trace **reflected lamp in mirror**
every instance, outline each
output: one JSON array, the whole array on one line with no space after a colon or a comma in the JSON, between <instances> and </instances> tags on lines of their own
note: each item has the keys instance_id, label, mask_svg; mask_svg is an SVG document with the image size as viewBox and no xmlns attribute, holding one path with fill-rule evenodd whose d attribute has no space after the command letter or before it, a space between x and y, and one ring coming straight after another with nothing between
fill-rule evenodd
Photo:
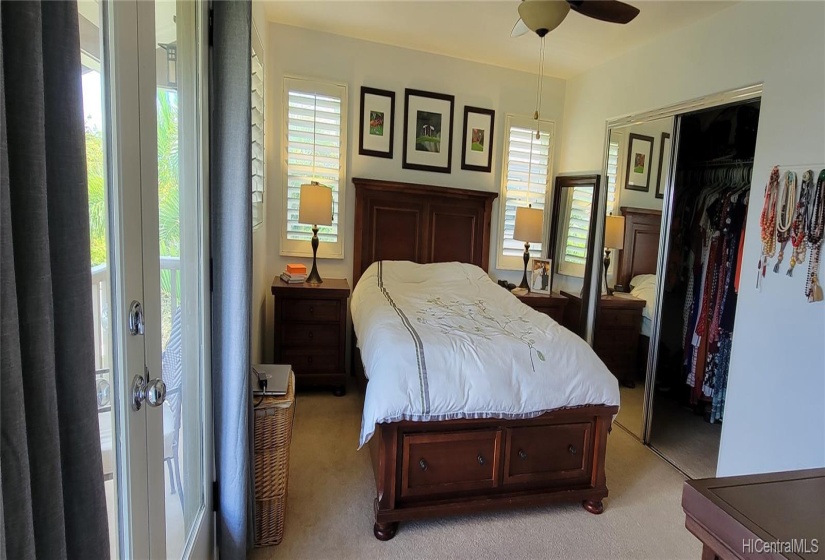
<instances>
[{"instance_id":1,"label":"reflected lamp in mirror","mask_svg":"<svg viewBox=\"0 0 825 560\"><path fill-rule=\"evenodd\" d=\"M625 218L621 216L608 215L605 220L605 242L604 271L605 285L608 295L613 295L614 290L608 286L608 271L611 261L609 252L613 249L622 249L623 247L625 228Z\"/></svg>"},{"instance_id":2,"label":"reflected lamp in mirror","mask_svg":"<svg viewBox=\"0 0 825 560\"><path fill-rule=\"evenodd\" d=\"M527 267L530 256L529 250L530 242L539 242L542 240L543 226L543 210L529 206L516 208L516 212L513 239L525 242L524 263L524 271L523 278L519 287L529 290L529 284L527 278Z\"/></svg>"},{"instance_id":3,"label":"reflected lamp in mirror","mask_svg":"<svg viewBox=\"0 0 825 560\"><path fill-rule=\"evenodd\" d=\"M323 282L318 272L316 263L319 240L317 236L319 225L331 225L333 214L333 196L332 189L313 180L311 183L301 185L300 191L298 223L312 225L313 236L311 242L313 254L312 268L306 282L317 286Z\"/></svg>"}]
</instances>

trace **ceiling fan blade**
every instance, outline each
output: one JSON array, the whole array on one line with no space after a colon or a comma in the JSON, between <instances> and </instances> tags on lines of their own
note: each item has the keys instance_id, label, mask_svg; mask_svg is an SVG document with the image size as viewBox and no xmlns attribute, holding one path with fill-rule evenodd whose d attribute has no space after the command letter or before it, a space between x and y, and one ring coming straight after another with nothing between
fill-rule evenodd
<instances>
[{"instance_id":1,"label":"ceiling fan blade","mask_svg":"<svg viewBox=\"0 0 825 560\"><path fill-rule=\"evenodd\" d=\"M530 30L527 26L520 17L512 29L511 36L512 38L519 37L524 35L530 32Z\"/></svg>"},{"instance_id":2,"label":"ceiling fan blade","mask_svg":"<svg viewBox=\"0 0 825 560\"><path fill-rule=\"evenodd\" d=\"M624 24L629 23L639 14L640 10L635 7L617 0L567 0L573 10L583 15L599 20L613 23Z\"/></svg>"}]
</instances>

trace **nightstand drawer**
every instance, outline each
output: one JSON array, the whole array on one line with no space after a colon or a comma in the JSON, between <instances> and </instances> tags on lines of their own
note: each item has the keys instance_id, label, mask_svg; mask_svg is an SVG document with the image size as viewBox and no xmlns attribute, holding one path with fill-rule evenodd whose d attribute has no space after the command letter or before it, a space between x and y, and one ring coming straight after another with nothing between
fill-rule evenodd
<instances>
[{"instance_id":1,"label":"nightstand drawer","mask_svg":"<svg viewBox=\"0 0 825 560\"><path fill-rule=\"evenodd\" d=\"M284 322L331 322L338 323L340 318L341 310L341 300L337 299L300 299L286 298L281 301L281 317Z\"/></svg>"},{"instance_id":2,"label":"nightstand drawer","mask_svg":"<svg viewBox=\"0 0 825 560\"><path fill-rule=\"evenodd\" d=\"M295 375L319 373L338 373L342 371L342 365L339 354L338 348L324 347L320 348L284 348L281 352L282 361L291 364Z\"/></svg>"},{"instance_id":3,"label":"nightstand drawer","mask_svg":"<svg viewBox=\"0 0 825 560\"><path fill-rule=\"evenodd\" d=\"M628 310L602 309L598 317L598 328L603 329L614 329L639 327L641 316L640 310L634 309Z\"/></svg>"},{"instance_id":4,"label":"nightstand drawer","mask_svg":"<svg viewBox=\"0 0 825 560\"><path fill-rule=\"evenodd\" d=\"M281 344L288 346L306 346L315 349L325 346L337 347L339 343L339 338L340 326L336 323L302 323L295 324L281 330L280 337Z\"/></svg>"}]
</instances>

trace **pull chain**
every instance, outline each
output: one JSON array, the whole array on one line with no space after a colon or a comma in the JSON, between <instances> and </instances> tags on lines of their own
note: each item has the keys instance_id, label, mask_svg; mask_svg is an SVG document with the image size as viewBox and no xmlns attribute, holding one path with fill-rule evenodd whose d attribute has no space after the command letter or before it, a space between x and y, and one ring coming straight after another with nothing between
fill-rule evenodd
<instances>
[{"instance_id":1,"label":"pull chain","mask_svg":"<svg viewBox=\"0 0 825 560\"><path fill-rule=\"evenodd\" d=\"M534 113L534 119L536 122L536 139L540 140L540 118L543 89L543 73L545 54L545 37L541 37L539 69L536 102L536 109Z\"/></svg>"}]
</instances>

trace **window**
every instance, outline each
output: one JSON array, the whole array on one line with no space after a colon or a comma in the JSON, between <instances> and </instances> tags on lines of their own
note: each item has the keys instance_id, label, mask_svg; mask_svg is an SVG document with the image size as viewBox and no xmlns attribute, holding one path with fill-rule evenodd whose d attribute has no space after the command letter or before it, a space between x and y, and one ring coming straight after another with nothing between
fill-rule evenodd
<instances>
[{"instance_id":1,"label":"window","mask_svg":"<svg viewBox=\"0 0 825 560\"><path fill-rule=\"evenodd\" d=\"M536 121L530 118L507 115L505 130L506 132L504 150L505 160L502 172L499 225L499 242L497 262L497 269L521 270L523 266L524 241L513 239L516 207L530 205L535 208L545 209L546 200L552 167L552 149L554 138L554 122L541 120L539 126L541 133L540 138L536 140ZM530 242L530 254L534 257L541 257L544 251L544 242L534 243Z\"/></svg>"},{"instance_id":2,"label":"window","mask_svg":"<svg viewBox=\"0 0 825 560\"><path fill-rule=\"evenodd\" d=\"M264 103L264 87L263 64L257 53L261 51L253 43L251 59L251 67L252 71L251 80L251 175L252 219L253 230L263 223L265 176L264 143L264 120L265 116ZM257 39L257 32L252 35Z\"/></svg>"},{"instance_id":3,"label":"window","mask_svg":"<svg viewBox=\"0 0 825 560\"><path fill-rule=\"evenodd\" d=\"M583 277L587 254L587 248L593 196L593 186L576 186L565 190L569 194L559 202L564 210L561 220L566 226L563 231L559 255L558 272L563 275Z\"/></svg>"},{"instance_id":4,"label":"window","mask_svg":"<svg viewBox=\"0 0 825 560\"><path fill-rule=\"evenodd\" d=\"M347 89L345 84L315 82L298 78L286 77L284 81L284 217L281 230L281 254L292 256L312 256L310 241L312 236L311 225L298 223L300 186L312 180L333 188L333 225L319 225L319 257L330 258L343 258L343 243L338 221L344 210Z\"/></svg>"},{"instance_id":5,"label":"window","mask_svg":"<svg viewBox=\"0 0 825 560\"><path fill-rule=\"evenodd\" d=\"M607 213L616 212L617 199L616 192L617 179L619 171L619 161L620 145L623 135L612 130L610 134L611 137L608 148L607 171Z\"/></svg>"}]
</instances>

